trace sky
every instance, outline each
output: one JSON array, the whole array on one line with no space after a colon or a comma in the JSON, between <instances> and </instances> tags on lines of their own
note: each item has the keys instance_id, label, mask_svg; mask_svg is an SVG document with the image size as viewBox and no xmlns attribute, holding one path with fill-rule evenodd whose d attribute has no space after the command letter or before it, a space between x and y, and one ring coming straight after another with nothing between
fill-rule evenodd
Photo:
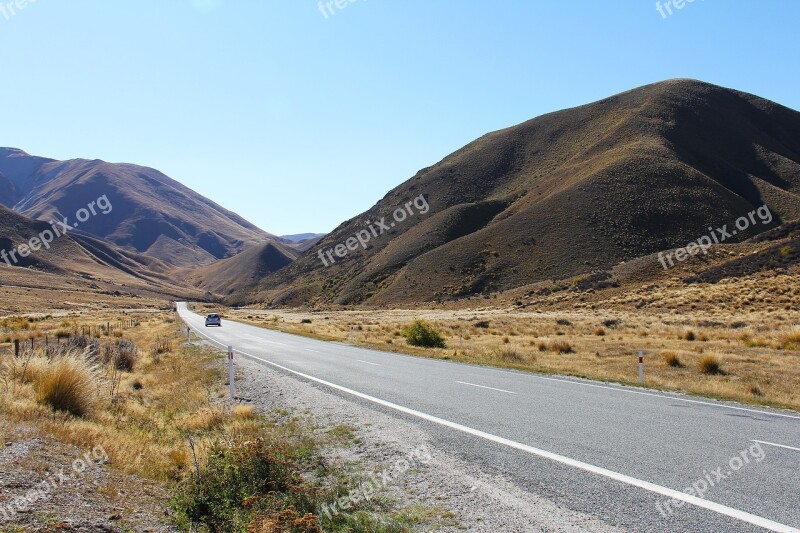
<instances>
[{"instance_id":1,"label":"sky","mask_svg":"<svg viewBox=\"0 0 800 533\"><path fill-rule=\"evenodd\" d=\"M134 163L155 168L274 234L326 232L375 205L387 192L481 135L554 111L588 103L639 86L671 78L693 78L749 92L800 110L800 2L793 0L661 0L661 14L652 0L446 0L217 0L0 0L0 145L55 159L82 158Z\"/></svg>"}]
</instances>

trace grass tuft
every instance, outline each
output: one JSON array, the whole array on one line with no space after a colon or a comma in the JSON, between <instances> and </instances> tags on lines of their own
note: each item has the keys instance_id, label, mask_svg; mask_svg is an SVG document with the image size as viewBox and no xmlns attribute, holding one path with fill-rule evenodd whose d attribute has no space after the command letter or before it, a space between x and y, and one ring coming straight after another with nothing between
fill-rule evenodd
<instances>
[{"instance_id":1,"label":"grass tuft","mask_svg":"<svg viewBox=\"0 0 800 533\"><path fill-rule=\"evenodd\" d=\"M719 375L724 374L720 360L716 357L712 355L705 355L700 361L699 366L700 370L703 374L712 375Z\"/></svg>"},{"instance_id":2,"label":"grass tuft","mask_svg":"<svg viewBox=\"0 0 800 533\"><path fill-rule=\"evenodd\" d=\"M684 366L677 354L673 352L668 352L664 354L664 360L667 365L674 368L683 368Z\"/></svg>"},{"instance_id":3,"label":"grass tuft","mask_svg":"<svg viewBox=\"0 0 800 533\"><path fill-rule=\"evenodd\" d=\"M97 368L89 360L86 352L70 352L53 360L37 373L34 383L37 401L52 408L53 410L65 412L77 417L82 417L90 412L95 402L95 393L97 386Z\"/></svg>"}]
</instances>

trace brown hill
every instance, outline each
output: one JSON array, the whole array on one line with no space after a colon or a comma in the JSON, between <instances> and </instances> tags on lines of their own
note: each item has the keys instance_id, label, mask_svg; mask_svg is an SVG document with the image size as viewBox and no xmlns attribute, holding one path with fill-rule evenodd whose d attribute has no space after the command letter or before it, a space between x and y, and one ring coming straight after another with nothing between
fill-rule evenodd
<instances>
[{"instance_id":1,"label":"brown hill","mask_svg":"<svg viewBox=\"0 0 800 533\"><path fill-rule=\"evenodd\" d=\"M45 220L67 217L74 224L77 211L104 195L112 207L111 212L90 217L79 229L127 249L151 256L173 265L192 266L235 255L249 246L275 238L232 212L228 211L154 169L126 164L112 164L97 160L81 160L59 161L31 156L17 149L1 148L0 156L0 202L31 218Z\"/></svg>"},{"instance_id":2,"label":"brown hill","mask_svg":"<svg viewBox=\"0 0 800 533\"><path fill-rule=\"evenodd\" d=\"M766 203L774 217L769 224L756 223L733 239L744 239L800 216L800 113L755 96L692 80L672 80L646 86L588 105L542 116L514 127L485 135L394 189L368 211L342 224L294 263L263 280L257 287L238 293L231 301L294 305L326 302L383 304L428 301L520 287L543 280L560 279L608 269L621 262L684 245L709 233L708 227L723 227ZM351 251L326 268L319 256L384 217L390 222L394 210L421 196L430 207L426 214L417 213L370 241L367 249Z\"/></svg>"},{"instance_id":3,"label":"brown hill","mask_svg":"<svg viewBox=\"0 0 800 533\"><path fill-rule=\"evenodd\" d=\"M31 220L0 205L0 285L50 289L61 286L87 292L99 291L116 292L122 290L137 294L146 294L150 296L170 296L186 298L204 298L204 292L172 281L171 267L156 259L124 250L90 235L76 231L58 237L48 223ZM30 244L32 238L41 239L35 245L39 250L20 252L20 246ZM49 242L47 246L40 245L42 236Z\"/></svg>"},{"instance_id":4,"label":"brown hill","mask_svg":"<svg viewBox=\"0 0 800 533\"><path fill-rule=\"evenodd\" d=\"M298 253L291 247L269 242L254 246L233 257L225 259L187 271L180 277L192 285L220 296L228 296L236 291L254 284L269 274L278 270L289 264L297 258Z\"/></svg>"}]
</instances>

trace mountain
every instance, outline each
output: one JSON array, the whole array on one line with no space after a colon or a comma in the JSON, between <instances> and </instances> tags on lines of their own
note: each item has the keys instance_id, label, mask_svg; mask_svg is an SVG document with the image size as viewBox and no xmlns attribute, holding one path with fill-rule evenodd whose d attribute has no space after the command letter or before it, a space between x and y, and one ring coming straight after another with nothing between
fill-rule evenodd
<instances>
[{"instance_id":1,"label":"mountain","mask_svg":"<svg viewBox=\"0 0 800 533\"><path fill-rule=\"evenodd\" d=\"M236 215L154 169L128 164L117 164L79 159L62 161L31 156L18 149L0 147L0 203L30 218L45 220L67 219L75 224L78 211L103 197L112 208L106 215L95 208L86 221L81 223L81 230L109 241L120 247L156 258L171 265L184 266L204 264L235 255L250 246L278 239Z\"/></svg>"},{"instance_id":2,"label":"mountain","mask_svg":"<svg viewBox=\"0 0 800 533\"><path fill-rule=\"evenodd\" d=\"M326 234L312 233L301 233L303 234L287 235L280 236L280 238L288 241L294 243L300 243L311 240L320 238Z\"/></svg>"},{"instance_id":3,"label":"mountain","mask_svg":"<svg viewBox=\"0 0 800 533\"><path fill-rule=\"evenodd\" d=\"M254 284L269 274L289 264L297 258L298 253L290 247L270 242L250 247L243 252L233 257L220 260L210 264L186 271L181 277L191 285L221 296L228 296L236 291Z\"/></svg>"},{"instance_id":4,"label":"mountain","mask_svg":"<svg viewBox=\"0 0 800 533\"><path fill-rule=\"evenodd\" d=\"M724 224L731 228L736 220L766 204L772 215L768 223L757 220L733 239L744 239L800 217L800 113L756 96L693 80L679 79L645 86L584 106L548 114L513 127L485 135L393 189L371 209L340 225L294 263L268 276L256 286L236 293L231 302L264 302L269 305L337 304L387 304L432 301L510 289L550 279L564 279L611 268L622 262L688 244ZM409 212L402 221L394 219L395 210ZM364 238L366 249L358 242L347 239L360 234ZM428 209L414 209L414 200Z\"/></svg>"},{"instance_id":5,"label":"mountain","mask_svg":"<svg viewBox=\"0 0 800 533\"><path fill-rule=\"evenodd\" d=\"M164 296L204 298L204 292L173 281L172 268L159 260L122 249L83 232L73 231L62 234L58 225L54 227L45 222L33 220L0 205L0 279L3 285L11 285L52 290L79 290L89 293L96 291L117 292L121 289L163 298Z\"/></svg>"}]
</instances>

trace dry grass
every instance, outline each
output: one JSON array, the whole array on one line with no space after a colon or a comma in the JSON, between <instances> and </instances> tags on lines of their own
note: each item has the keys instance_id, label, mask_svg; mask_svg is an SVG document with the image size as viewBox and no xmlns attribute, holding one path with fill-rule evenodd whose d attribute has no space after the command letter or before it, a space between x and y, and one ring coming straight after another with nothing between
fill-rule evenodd
<instances>
[{"instance_id":1,"label":"dry grass","mask_svg":"<svg viewBox=\"0 0 800 533\"><path fill-rule=\"evenodd\" d=\"M779 342L780 347L785 350L789 350L800 351L800 325L795 325L792 329L780 335Z\"/></svg>"},{"instance_id":2,"label":"dry grass","mask_svg":"<svg viewBox=\"0 0 800 533\"><path fill-rule=\"evenodd\" d=\"M88 353L73 350L52 360L40 357L42 369L36 373L33 382L36 401L50 407L54 410L68 413L76 417L83 417L89 413L97 401L98 371L96 365L92 362Z\"/></svg>"},{"instance_id":3,"label":"dry grass","mask_svg":"<svg viewBox=\"0 0 800 533\"><path fill-rule=\"evenodd\" d=\"M89 360L75 357L49 359L40 352L31 357L14 358L8 346L0 349L0 411L15 422L32 424L62 440L83 447L103 446L114 465L125 471L158 480L179 479L191 463L186 438L192 435L200 460L211 443L224 433L255 434L261 423L247 409L232 412L216 402L224 396L224 375L220 368L218 355L214 350L182 346L184 338L170 313L149 313L139 315L135 327L125 327L122 339L111 332L94 340L102 346L97 355L98 367L89 373ZM70 331L115 320L129 319L131 315L118 315L112 312L70 316ZM45 333L62 329L63 315L37 321L37 328Z\"/></svg>"},{"instance_id":4,"label":"dry grass","mask_svg":"<svg viewBox=\"0 0 800 533\"><path fill-rule=\"evenodd\" d=\"M711 375L718 375L723 374L722 364L718 358L712 355L706 355L701 358L699 363L699 367L700 371L704 374Z\"/></svg>"},{"instance_id":5,"label":"dry grass","mask_svg":"<svg viewBox=\"0 0 800 533\"><path fill-rule=\"evenodd\" d=\"M683 368L684 366L679 357L676 353L672 352L668 352L664 354L664 362L669 366L675 368Z\"/></svg>"}]
</instances>

